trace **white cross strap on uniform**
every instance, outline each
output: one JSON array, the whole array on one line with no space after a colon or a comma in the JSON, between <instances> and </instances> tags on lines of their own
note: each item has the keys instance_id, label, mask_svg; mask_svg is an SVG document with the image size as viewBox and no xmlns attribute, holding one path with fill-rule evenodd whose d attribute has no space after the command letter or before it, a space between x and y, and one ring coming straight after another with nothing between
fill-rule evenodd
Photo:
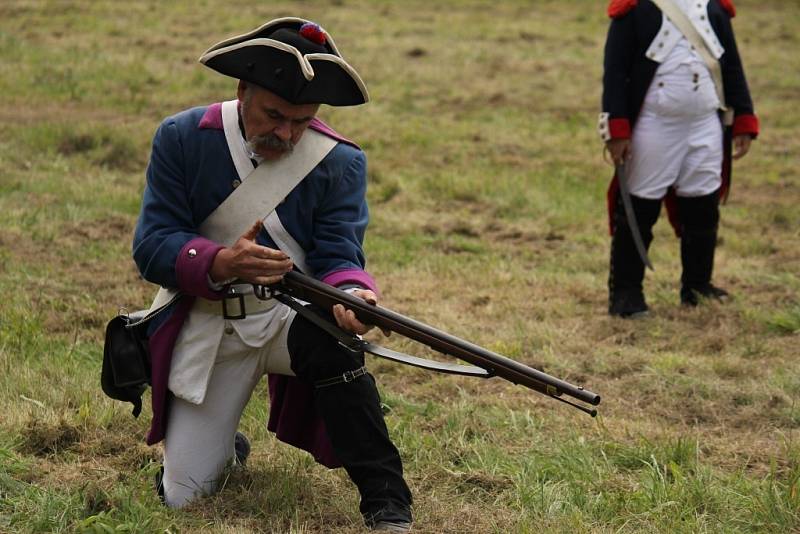
<instances>
[{"instance_id":1,"label":"white cross strap on uniform","mask_svg":"<svg viewBox=\"0 0 800 534\"><path fill-rule=\"evenodd\" d=\"M227 246L233 245L238 237L248 229L256 219L265 219L309 172L332 150L337 143L334 139L313 130L307 129L291 153L276 160L263 161L255 169L241 142L241 135L238 123L237 99L223 103L222 110L223 124L227 143L242 183L217 208L200 226L200 234L211 240Z\"/></svg>"},{"instance_id":2,"label":"white cross strap on uniform","mask_svg":"<svg viewBox=\"0 0 800 534\"><path fill-rule=\"evenodd\" d=\"M222 103L222 115L223 127L228 147L241 183L199 226L199 235L229 247L258 219L265 220L265 227L276 242L301 270L308 272L304 262L304 252L279 221L275 209L286 197L330 152L339 142L312 129L307 129L291 153L276 160L263 161L255 169L243 144L239 126L238 99ZM179 290L161 287L143 320L147 320L180 296ZM277 238L273 233L282 231Z\"/></svg>"},{"instance_id":3,"label":"white cross strap on uniform","mask_svg":"<svg viewBox=\"0 0 800 534\"><path fill-rule=\"evenodd\" d=\"M731 124L733 119L733 113L727 108L724 95L724 88L720 64L709 48L708 44L688 17L673 0L651 0L671 21L690 43L706 64L711 74L723 114L725 126Z\"/></svg>"}]
</instances>

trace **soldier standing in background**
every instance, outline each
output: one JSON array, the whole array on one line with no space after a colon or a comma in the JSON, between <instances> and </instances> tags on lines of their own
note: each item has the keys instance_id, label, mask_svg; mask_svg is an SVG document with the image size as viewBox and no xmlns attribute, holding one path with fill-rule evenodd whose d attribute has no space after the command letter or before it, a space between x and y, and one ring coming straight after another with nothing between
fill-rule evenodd
<instances>
[{"instance_id":1,"label":"soldier standing in background","mask_svg":"<svg viewBox=\"0 0 800 534\"><path fill-rule=\"evenodd\" d=\"M644 253L653 238L652 230L664 200L669 217L681 241L682 268L680 298L683 305L696 306L702 297L725 299L729 293L711 283L719 217L719 203L729 189L730 160L745 156L759 129L731 24L736 12L731 0L611 0L607 11L612 20L605 45L602 108L599 131L618 170L607 192L612 239L609 282L609 313L614 316L633 317L649 311L643 293ZM633 212L627 215L619 199L621 179L625 179ZM639 227L644 251L638 252L631 226Z\"/></svg>"}]
</instances>

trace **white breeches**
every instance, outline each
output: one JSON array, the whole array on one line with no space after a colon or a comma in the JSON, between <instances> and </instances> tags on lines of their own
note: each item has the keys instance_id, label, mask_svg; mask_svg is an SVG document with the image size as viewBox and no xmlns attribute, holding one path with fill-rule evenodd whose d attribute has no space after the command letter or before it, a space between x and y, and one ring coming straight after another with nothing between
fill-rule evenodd
<instances>
[{"instance_id":1,"label":"white breeches","mask_svg":"<svg viewBox=\"0 0 800 534\"><path fill-rule=\"evenodd\" d=\"M198 405L173 396L169 409L164 448L164 475L163 479L165 502L170 507L182 507L198 496L213 494L216 490L220 475L234 456L234 437L242 413L257 383L268 372L274 372L271 363L280 362L281 371L289 359L287 343L288 333L294 313L291 318L285 321L279 331L262 347L254 348L244 343L237 332L224 335L220 345L203 402Z\"/></svg>"},{"instance_id":2,"label":"white breeches","mask_svg":"<svg viewBox=\"0 0 800 534\"><path fill-rule=\"evenodd\" d=\"M632 195L649 199L659 199L665 196L669 188L674 186L679 196L693 197L711 194L721 186L721 173L723 154L722 127L718 115L698 93L687 77L685 81L678 73L673 73L662 81L657 76L649 90L633 132L630 160L628 164L629 188Z\"/></svg>"}]
</instances>

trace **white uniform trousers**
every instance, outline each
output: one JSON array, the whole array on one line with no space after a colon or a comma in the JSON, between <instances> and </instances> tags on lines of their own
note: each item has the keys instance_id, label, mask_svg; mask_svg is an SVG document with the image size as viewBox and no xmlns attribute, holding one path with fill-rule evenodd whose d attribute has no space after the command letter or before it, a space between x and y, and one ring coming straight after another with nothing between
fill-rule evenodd
<instances>
[{"instance_id":1,"label":"white uniform trousers","mask_svg":"<svg viewBox=\"0 0 800 534\"><path fill-rule=\"evenodd\" d=\"M659 199L665 196L669 188L674 186L679 197L694 197L708 195L720 188L723 153L722 125L715 107L716 98L709 80L703 85L704 77L699 77L699 83L693 81L691 72L699 69L682 66L664 76L656 76L649 90L633 132L628 172L629 190L632 195L648 199Z\"/></svg>"},{"instance_id":2,"label":"white uniform trousers","mask_svg":"<svg viewBox=\"0 0 800 534\"><path fill-rule=\"evenodd\" d=\"M203 402L194 404L173 396L169 409L164 448L164 469L163 484L165 503L171 507L183 507L195 497L212 494L216 491L221 473L234 456L234 437L242 413L256 385L266 373L276 371L270 367L276 366L284 373L289 357L287 343L289 329L296 312L288 310L280 319L282 323L277 333L262 346L255 348L246 344L236 330L229 328L221 341Z\"/></svg>"}]
</instances>

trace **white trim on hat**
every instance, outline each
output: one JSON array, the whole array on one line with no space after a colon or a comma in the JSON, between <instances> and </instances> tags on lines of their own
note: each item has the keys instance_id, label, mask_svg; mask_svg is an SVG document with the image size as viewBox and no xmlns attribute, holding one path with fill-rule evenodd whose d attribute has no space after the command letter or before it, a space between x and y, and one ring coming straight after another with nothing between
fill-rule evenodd
<instances>
[{"instance_id":1,"label":"white trim on hat","mask_svg":"<svg viewBox=\"0 0 800 534\"><path fill-rule=\"evenodd\" d=\"M298 23L303 24L308 23L317 24L305 19L294 17L284 17L270 21L251 31L241 35L226 39L214 45L203 54L204 56L209 53L215 50L256 35L271 27L281 25L287 23ZM341 56L331 36L323 29L326 39L327 44L332 48L336 55Z\"/></svg>"},{"instance_id":2,"label":"white trim on hat","mask_svg":"<svg viewBox=\"0 0 800 534\"><path fill-rule=\"evenodd\" d=\"M304 55L294 46L274 39L263 37L253 37L272 27L288 24L303 24L311 22L304 19L292 17L286 17L273 20L247 33L221 41L210 48L199 58L199 62L208 66L208 62L214 58L234 51L254 46L265 46L294 55L298 62L304 78L309 82L315 78L315 72L311 61L328 61L333 63L345 72L355 83L360 93L364 103L369 102L369 95L365 84L354 68L345 61L339 52L329 34L322 30L330 47L335 53L313 53Z\"/></svg>"},{"instance_id":3,"label":"white trim on hat","mask_svg":"<svg viewBox=\"0 0 800 534\"><path fill-rule=\"evenodd\" d=\"M342 57L327 53L316 53L303 56L298 49L283 42L267 38L258 38L245 41L210 51L199 58L199 62L205 65L210 60L219 55L223 55L232 51L252 46L265 46L274 48L294 55L300 65L303 75L309 82L316 76L311 61L329 61L336 64L346 72L353 79L362 95L365 103L369 101L368 91L363 81L354 68L347 63Z\"/></svg>"},{"instance_id":4,"label":"white trim on hat","mask_svg":"<svg viewBox=\"0 0 800 534\"><path fill-rule=\"evenodd\" d=\"M311 81L314 77L314 70L306 57L301 54L297 48L277 40L265 38L258 38L245 41L232 45L214 50L201 56L198 60L204 65L211 59L219 55L222 55L235 50L253 46L262 46L271 47L294 55L300 64L301 70L307 81Z\"/></svg>"}]
</instances>

